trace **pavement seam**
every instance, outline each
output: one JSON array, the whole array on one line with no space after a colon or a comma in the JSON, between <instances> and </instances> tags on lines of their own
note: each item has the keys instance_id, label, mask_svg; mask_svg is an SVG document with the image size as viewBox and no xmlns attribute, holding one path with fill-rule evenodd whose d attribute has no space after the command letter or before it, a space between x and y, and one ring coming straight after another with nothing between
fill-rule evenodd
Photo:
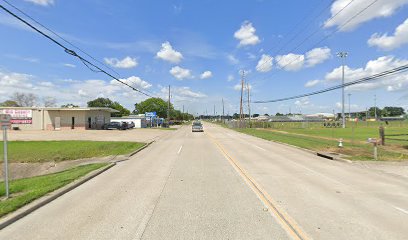
<instances>
[{"instance_id":1,"label":"pavement seam","mask_svg":"<svg viewBox=\"0 0 408 240\"><path fill-rule=\"evenodd\" d=\"M306 240L310 239L300 228L296 222L284 211L277 206L277 205L266 191L247 173L245 169L240 166L237 161L234 160L227 152L215 139L210 133L206 133L223 154L225 158L229 161L236 171L240 174L243 179L255 193L263 203L271 209L275 214L270 213L274 218L279 220L280 223L285 230L290 235L295 239Z\"/></svg>"},{"instance_id":2,"label":"pavement seam","mask_svg":"<svg viewBox=\"0 0 408 240\"><path fill-rule=\"evenodd\" d=\"M145 222L143 230L141 234L140 233L140 237L136 236L137 239L142 239L145 233L145 232L149 225L150 221L153 216L158 205L162 197L163 192L166 187L171 175L172 174L175 167L176 161L181 156L177 154L177 155L173 163L170 171L163 186L157 199L152 210L148 211L146 214L150 215L149 216L147 220ZM138 230L139 230L140 225L139 223Z\"/></svg>"}]
</instances>

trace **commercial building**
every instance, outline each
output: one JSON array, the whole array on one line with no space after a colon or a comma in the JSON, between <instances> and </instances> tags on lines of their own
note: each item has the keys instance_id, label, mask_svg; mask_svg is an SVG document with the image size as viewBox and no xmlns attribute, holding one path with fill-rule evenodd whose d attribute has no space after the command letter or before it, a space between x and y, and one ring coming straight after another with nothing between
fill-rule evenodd
<instances>
[{"instance_id":1,"label":"commercial building","mask_svg":"<svg viewBox=\"0 0 408 240\"><path fill-rule=\"evenodd\" d=\"M10 114L12 118L11 122L12 124L11 128L17 128L23 130L52 130L95 129L102 129L102 127L105 123L109 123L111 118L111 113L119 111L109 108L55 108L33 107L0 107L0 114Z\"/></svg>"},{"instance_id":2,"label":"commercial building","mask_svg":"<svg viewBox=\"0 0 408 240\"><path fill-rule=\"evenodd\" d=\"M146 128L147 126L147 122L146 117L142 116L132 115L128 116L127 116L119 118L111 118L111 122L127 122L129 125L132 121L134 124L134 128Z\"/></svg>"}]
</instances>

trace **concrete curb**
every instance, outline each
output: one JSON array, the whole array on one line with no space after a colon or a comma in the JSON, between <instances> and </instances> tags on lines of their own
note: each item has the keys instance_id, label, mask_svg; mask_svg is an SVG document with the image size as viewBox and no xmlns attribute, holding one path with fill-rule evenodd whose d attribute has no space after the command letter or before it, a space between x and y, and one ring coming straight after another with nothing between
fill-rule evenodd
<instances>
[{"instance_id":1,"label":"concrete curb","mask_svg":"<svg viewBox=\"0 0 408 240\"><path fill-rule=\"evenodd\" d=\"M134 155L143 150L149 146L156 141L154 140L152 141L147 143L143 146L137 150L129 154L125 155L120 155L125 157L124 159L116 160L117 161L112 161L113 163L117 163L126 161L130 160L130 157L134 156Z\"/></svg>"},{"instance_id":2,"label":"concrete curb","mask_svg":"<svg viewBox=\"0 0 408 240\"><path fill-rule=\"evenodd\" d=\"M154 140L152 141L151 141L147 143L142 147L135 151L127 155L128 158L136 154L149 146L156 141Z\"/></svg>"},{"instance_id":3,"label":"concrete curb","mask_svg":"<svg viewBox=\"0 0 408 240\"><path fill-rule=\"evenodd\" d=\"M71 183L40 198L7 215L2 219L0 219L0 230L1 230L9 225L26 216L36 210L56 199L61 196L88 181L116 165L116 163L114 162L100 169L98 169Z\"/></svg>"}]
</instances>

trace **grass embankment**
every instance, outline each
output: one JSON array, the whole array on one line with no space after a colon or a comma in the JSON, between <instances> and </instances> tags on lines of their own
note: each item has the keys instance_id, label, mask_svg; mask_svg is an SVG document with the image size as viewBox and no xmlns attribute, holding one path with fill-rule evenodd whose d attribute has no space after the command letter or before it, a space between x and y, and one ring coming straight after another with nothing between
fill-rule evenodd
<instances>
[{"instance_id":1,"label":"grass embankment","mask_svg":"<svg viewBox=\"0 0 408 240\"><path fill-rule=\"evenodd\" d=\"M108 165L107 163L99 163L97 164L92 164L80 166L64 171L52 174L29 178L14 180L10 181L10 198L5 199L5 189L4 182L0 182L0 198L2 199L0 202L0 217L1 217L45 195L46 194L64 186L81 177L95 170Z\"/></svg>"},{"instance_id":2,"label":"grass embankment","mask_svg":"<svg viewBox=\"0 0 408 240\"><path fill-rule=\"evenodd\" d=\"M277 130L271 129L248 129L236 129L237 131L255 136L263 139L281 142L300 147L316 151L328 151L348 155L350 160L373 160L373 148L371 144L365 143L368 137L378 137L378 129L332 129L281 129ZM408 146L399 144L390 144L386 146L378 146L378 160L408 160ZM338 138L344 138L344 148L338 148ZM393 133L400 133L404 129L393 129ZM350 132L354 130L354 134ZM377 130L377 136L375 133Z\"/></svg>"},{"instance_id":3,"label":"grass embankment","mask_svg":"<svg viewBox=\"0 0 408 240\"><path fill-rule=\"evenodd\" d=\"M95 157L100 157L126 154L136 150L144 146L144 143L130 142L114 142L92 141L8 141L8 150L9 162L28 162L26 163L34 162L61 161ZM3 153L3 148L0 146L0 157Z\"/></svg>"}]
</instances>

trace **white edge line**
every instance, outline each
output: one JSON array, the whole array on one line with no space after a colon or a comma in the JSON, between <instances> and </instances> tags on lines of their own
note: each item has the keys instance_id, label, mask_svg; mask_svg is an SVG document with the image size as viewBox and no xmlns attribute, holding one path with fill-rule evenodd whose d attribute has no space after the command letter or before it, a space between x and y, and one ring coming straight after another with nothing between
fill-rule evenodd
<instances>
[{"instance_id":1,"label":"white edge line","mask_svg":"<svg viewBox=\"0 0 408 240\"><path fill-rule=\"evenodd\" d=\"M182 149L183 145L181 145L177 153L177 154L181 154L180 153Z\"/></svg>"},{"instance_id":2,"label":"white edge line","mask_svg":"<svg viewBox=\"0 0 408 240\"><path fill-rule=\"evenodd\" d=\"M393 208L402 212L406 214L408 214L408 211L404 209L394 206L392 206Z\"/></svg>"}]
</instances>

